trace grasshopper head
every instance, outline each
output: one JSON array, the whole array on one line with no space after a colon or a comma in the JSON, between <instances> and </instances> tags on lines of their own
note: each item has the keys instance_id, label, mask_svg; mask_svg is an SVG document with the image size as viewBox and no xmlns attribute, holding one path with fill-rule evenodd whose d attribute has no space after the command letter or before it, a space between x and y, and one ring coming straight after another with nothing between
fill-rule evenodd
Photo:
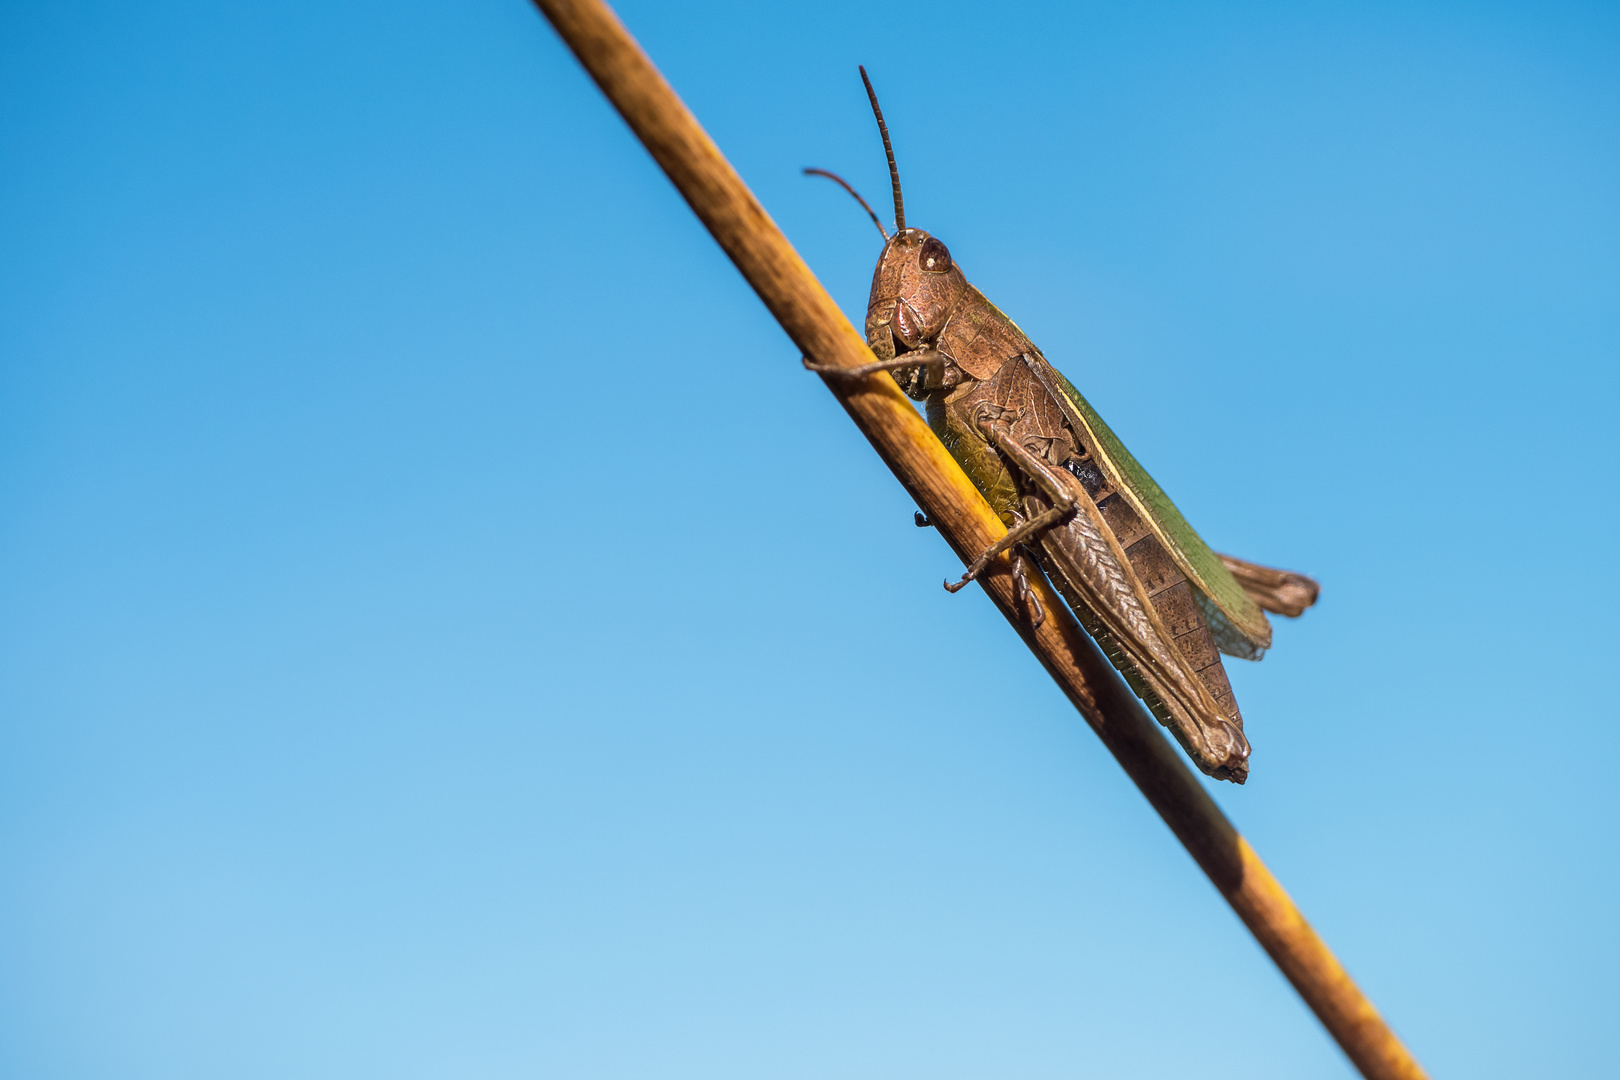
<instances>
[{"instance_id":1,"label":"grasshopper head","mask_svg":"<svg viewBox=\"0 0 1620 1080\"><path fill-rule=\"evenodd\" d=\"M874 274L866 320L867 342L879 359L889 360L933 345L945 326L952 311L969 288L944 243L924 231L906 226L901 186L890 137L870 80L863 66L859 70L881 135L890 176L895 218L895 233L891 236L868 203L845 180L823 169L808 168L805 173L824 176L839 184L862 205L885 240L885 245ZM892 371L895 380L915 398L927 390L921 380L924 364L915 368Z\"/></svg>"},{"instance_id":2,"label":"grasshopper head","mask_svg":"<svg viewBox=\"0 0 1620 1080\"><path fill-rule=\"evenodd\" d=\"M869 345L881 356L895 356L933 344L968 285L944 244L923 230L912 228L900 231L888 239L873 276L866 326Z\"/></svg>"}]
</instances>

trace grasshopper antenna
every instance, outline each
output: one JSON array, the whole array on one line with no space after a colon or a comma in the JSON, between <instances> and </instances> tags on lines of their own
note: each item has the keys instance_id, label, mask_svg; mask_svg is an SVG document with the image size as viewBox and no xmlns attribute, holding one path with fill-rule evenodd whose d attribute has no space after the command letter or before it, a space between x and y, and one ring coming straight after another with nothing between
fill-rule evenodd
<instances>
[{"instance_id":1,"label":"grasshopper antenna","mask_svg":"<svg viewBox=\"0 0 1620 1080\"><path fill-rule=\"evenodd\" d=\"M812 175L825 177L835 182L841 186L857 200L871 218L886 242L889 238L889 234L884 230L879 218L870 206L851 185L837 175L829 171L818 168L808 167L803 169L804 175Z\"/></svg>"},{"instance_id":2,"label":"grasshopper antenna","mask_svg":"<svg viewBox=\"0 0 1620 1080\"><path fill-rule=\"evenodd\" d=\"M880 131L888 163L892 183L895 214L895 227L897 235L906 232L900 181L888 130L884 121L876 95L864 66L859 66L859 70Z\"/></svg>"}]
</instances>

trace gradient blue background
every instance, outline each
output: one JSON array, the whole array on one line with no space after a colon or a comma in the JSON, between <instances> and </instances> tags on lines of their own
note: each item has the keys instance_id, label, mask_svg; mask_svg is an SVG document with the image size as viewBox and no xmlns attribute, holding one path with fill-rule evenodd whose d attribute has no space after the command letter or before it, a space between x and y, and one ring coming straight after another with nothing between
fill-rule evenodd
<instances>
[{"instance_id":1,"label":"gradient blue background","mask_svg":"<svg viewBox=\"0 0 1620 1080\"><path fill-rule=\"evenodd\" d=\"M0 29L0 1075L20 1078L1348 1077L1346 1061L982 596L939 589L957 565L705 233L537 15L521 0L4 5ZM1615 752L1617 359L1620 338L1620 17L1601 5L655 4L636 0L620 12L851 316L861 314L878 238L846 196L798 168L833 167L878 199L886 174L854 65L870 65L892 123L911 212L1084 390L1217 548L1319 575L1324 599L1258 666L1231 664L1255 746L1252 782L1215 793L1435 1077L1610 1076L1620 1054Z\"/></svg>"}]
</instances>

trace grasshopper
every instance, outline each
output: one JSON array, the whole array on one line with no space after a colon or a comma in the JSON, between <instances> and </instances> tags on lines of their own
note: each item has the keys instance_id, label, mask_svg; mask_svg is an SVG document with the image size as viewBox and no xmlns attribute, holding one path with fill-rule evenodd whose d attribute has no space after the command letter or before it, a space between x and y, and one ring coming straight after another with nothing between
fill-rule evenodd
<instances>
[{"instance_id":1,"label":"grasshopper","mask_svg":"<svg viewBox=\"0 0 1620 1080\"><path fill-rule=\"evenodd\" d=\"M1010 530L972 562L961 579L944 586L955 593L1009 552L1018 597L1035 626L1046 617L1029 583L1035 562L1137 694L1206 775L1242 784L1247 778L1250 747L1220 654L1258 661L1272 641L1266 610L1294 618L1315 602L1319 586L1308 577L1214 554L1086 400L1009 318L967 281L942 240L907 224L894 152L875 92L863 66L861 75L882 139L891 177L895 222L892 236L856 189L825 169L804 170L834 180L859 201L885 239L870 293L864 331L877 362L846 369L804 363L827 378L852 381L887 371L912 399L924 402L930 426Z\"/></svg>"}]
</instances>

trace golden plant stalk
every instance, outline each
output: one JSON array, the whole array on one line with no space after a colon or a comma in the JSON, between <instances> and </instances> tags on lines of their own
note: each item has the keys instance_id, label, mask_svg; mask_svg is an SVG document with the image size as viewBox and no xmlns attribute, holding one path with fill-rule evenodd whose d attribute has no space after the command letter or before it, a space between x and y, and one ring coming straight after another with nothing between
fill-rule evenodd
<instances>
[{"instance_id":1,"label":"golden plant stalk","mask_svg":"<svg viewBox=\"0 0 1620 1080\"><path fill-rule=\"evenodd\" d=\"M1367 1080L1424 1080L1426 1075L1242 836L1237 832L1044 579L1031 582L1049 615L1036 629L1018 612L1008 559L979 581L1003 614ZM818 364L852 368L875 360L868 346L696 120L602 0L534 0L538 7L801 351ZM1007 530L891 378L828 381L829 388L901 483L966 565Z\"/></svg>"}]
</instances>

